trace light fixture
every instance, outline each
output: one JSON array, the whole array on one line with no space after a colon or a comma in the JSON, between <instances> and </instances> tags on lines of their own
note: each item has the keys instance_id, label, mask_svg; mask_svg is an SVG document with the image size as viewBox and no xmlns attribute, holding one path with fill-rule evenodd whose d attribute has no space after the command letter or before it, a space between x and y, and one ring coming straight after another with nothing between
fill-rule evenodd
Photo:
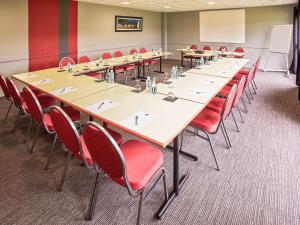
<instances>
[{"instance_id":1,"label":"light fixture","mask_svg":"<svg viewBox=\"0 0 300 225\"><path fill-rule=\"evenodd\" d=\"M127 5L131 3L128 1L123 1L122 0L121 4Z\"/></svg>"},{"instance_id":2,"label":"light fixture","mask_svg":"<svg viewBox=\"0 0 300 225\"><path fill-rule=\"evenodd\" d=\"M206 3L209 5L214 5L216 3L214 1L210 1Z\"/></svg>"},{"instance_id":3,"label":"light fixture","mask_svg":"<svg viewBox=\"0 0 300 225\"><path fill-rule=\"evenodd\" d=\"M167 5L163 7L166 9L168 9L172 7Z\"/></svg>"}]
</instances>

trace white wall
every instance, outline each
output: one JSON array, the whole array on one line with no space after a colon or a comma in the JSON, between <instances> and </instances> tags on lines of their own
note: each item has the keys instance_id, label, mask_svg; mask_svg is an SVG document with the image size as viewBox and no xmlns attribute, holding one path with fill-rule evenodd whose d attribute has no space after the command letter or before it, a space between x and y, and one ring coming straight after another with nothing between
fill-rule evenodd
<instances>
[{"instance_id":1,"label":"white wall","mask_svg":"<svg viewBox=\"0 0 300 225\"><path fill-rule=\"evenodd\" d=\"M293 9L294 5L287 5L285 6L278 6L262 7L246 8L246 44L216 43L200 43L199 36L199 11L187 12L182 12L168 13L167 29L168 33L168 50L177 53L172 57L179 60L180 56L180 53L176 52L176 49L184 47L188 44L197 44L199 48L207 44L216 49L222 45L228 46L230 50L234 50L238 45L244 48L246 52L245 57L250 58L251 60L250 65L259 55L263 56L262 65L263 67L268 49L272 25L277 24L291 24L293 21ZM285 64L284 57L281 55L271 54L270 63L270 67L276 69L284 68Z\"/></svg>"}]
</instances>

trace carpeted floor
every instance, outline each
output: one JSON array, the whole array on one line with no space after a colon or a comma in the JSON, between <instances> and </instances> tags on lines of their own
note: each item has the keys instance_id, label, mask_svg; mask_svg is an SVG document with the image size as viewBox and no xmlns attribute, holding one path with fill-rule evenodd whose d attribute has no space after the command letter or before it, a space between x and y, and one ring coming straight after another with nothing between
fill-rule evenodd
<instances>
[{"instance_id":1,"label":"carpeted floor","mask_svg":"<svg viewBox=\"0 0 300 225\"><path fill-rule=\"evenodd\" d=\"M249 113L244 115L245 120L244 124L239 123L241 132L236 132L232 119L226 121L233 147L230 151L224 147L225 143L221 134L213 136L214 145L221 169L218 173L214 168L214 162L207 142L187 134L184 143L184 149L199 156L199 162L194 162L185 157L181 157L181 172L191 171L191 175L182 190L181 194L173 203L161 221L156 220L152 217L163 201L163 188L161 182L144 203L143 224L189 225L194 224L213 225L218 224L231 225L287 225L300 224L300 104L297 100L297 89L294 84L294 75L287 79L282 73L265 73L259 72L256 79L259 90L252 104L248 105ZM0 123L0 225L30 225L39 224L68 225L94 224L113 225L119 224L124 225L135 224L138 204L138 200L130 197L124 188L119 187L106 177L101 180L94 216L92 222L86 222L84 218L95 174L82 166L74 158L67 176L63 191L59 193L56 189L62 172L65 155L59 145L49 171L42 170L51 142L51 137L44 133L39 139L34 154L28 154L28 148L31 142L26 145L22 143L28 122L25 120L15 134L10 133L17 111L13 110L6 124ZM168 173L168 187L171 191L172 181L172 151L163 149L164 157L164 163ZM0 118L4 117L8 104L2 97L0 103ZM165 70L169 70L174 61L169 61L163 65ZM134 138L124 134L126 138Z\"/></svg>"}]
</instances>

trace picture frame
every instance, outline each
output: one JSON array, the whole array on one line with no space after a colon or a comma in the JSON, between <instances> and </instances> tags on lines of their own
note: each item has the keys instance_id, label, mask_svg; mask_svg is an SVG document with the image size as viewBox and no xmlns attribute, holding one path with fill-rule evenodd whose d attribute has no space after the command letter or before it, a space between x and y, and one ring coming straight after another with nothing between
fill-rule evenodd
<instances>
[{"instance_id":1,"label":"picture frame","mask_svg":"<svg viewBox=\"0 0 300 225\"><path fill-rule=\"evenodd\" d=\"M115 16L115 32L142 32L143 30L143 17L122 16Z\"/></svg>"}]
</instances>

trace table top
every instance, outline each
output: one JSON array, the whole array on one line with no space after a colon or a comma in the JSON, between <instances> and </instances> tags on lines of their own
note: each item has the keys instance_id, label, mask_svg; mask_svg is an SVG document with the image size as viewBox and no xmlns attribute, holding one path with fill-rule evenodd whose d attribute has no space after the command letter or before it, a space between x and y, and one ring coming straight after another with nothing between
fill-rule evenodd
<instances>
[{"instance_id":1,"label":"table top","mask_svg":"<svg viewBox=\"0 0 300 225\"><path fill-rule=\"evenodd\" d=\"M185 55L197 56L201 56L208 57L215 55L213 54L216 53L221 54L225 56L232 56L243 57L244 55L244 53L237 52L225 51L224 52L220 51L209 50L193 49L181 48L183 49L177 49L177 51L181 51L181 52L185 53ZM198 53L194 53L197 51L204 51L204 53L202 54Z\"/></svg>"},{"instance_id":2,"label":"table top","mask_svg":"<svg viewBox=\"0 0 300 225\"><path fill-rule=\"evenodd\" d=\"M166 95L146 93L145 91L141 93L135 93L131 91L135 88L122 85L120 85L102 92L79 99L70 103L73 107L94 117L129 133L156 144L162 147L166 147L190 122L204 107L204 104L197 103L180 99L174 102L163 101ZM135 124L134 119L136 115L139 115L140 121L138 125ZM97 109L100 107L104 107L103 110ZM100 106L104 101L104 106ZM149 114L144 118L146 114Z\"/></svg>"},{"instance_id":3,"label":"table top","mask_svg":"<svg viewBox=\"0 0 300 225\"><path fill-rule=\"evenodd\" d=\"M160 83L157 85L158 93L166 95L172 90L176 97L204 104L208 104L211 100L211 99L215 97L230 80L229 78L215 77L210 76L206 75L191 73L184 73L185 77L180 77L177 79L169 79L173 83L169 84Z\"/></svg>"}]
</instances>

